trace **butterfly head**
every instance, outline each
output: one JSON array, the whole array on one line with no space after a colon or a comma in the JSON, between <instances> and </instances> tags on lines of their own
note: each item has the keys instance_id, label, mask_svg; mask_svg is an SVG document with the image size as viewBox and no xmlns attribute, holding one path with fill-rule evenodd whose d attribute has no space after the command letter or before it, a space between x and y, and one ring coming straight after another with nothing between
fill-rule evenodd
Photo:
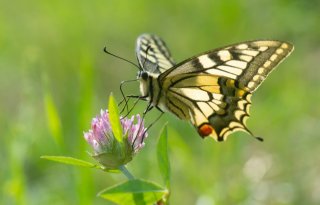
<instances>
[{"instance_id":1,"label":"butterfly head","mask_svg":"<svg viewBox=\"0 0 320 205\"><path fill-rule=\"evenodd\" d=\"M149 94L149 83L150 79L149 74L147 71L145 71L142 70L138 72L137 77L137 78L140 82L140 92L142 96L148 96Z\"/></svg>"},{"instance_id":2,"label":"butterfly head","mask_svg":"<svg viewBox=\"0 0 320 205\"><path fill-rule=\"evenodd\" d=\"M149 75L147 71L140 70L137 75L137 79L139 79L141 81L147 81L149 77Z\"/></svg>"}]
</instances>

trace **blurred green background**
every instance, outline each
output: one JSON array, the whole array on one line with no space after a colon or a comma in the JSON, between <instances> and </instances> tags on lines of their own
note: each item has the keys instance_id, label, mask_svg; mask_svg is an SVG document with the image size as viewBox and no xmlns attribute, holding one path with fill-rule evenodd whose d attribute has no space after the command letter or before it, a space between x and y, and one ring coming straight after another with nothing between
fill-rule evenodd
<instances>
[{"instance_id":1,"label":"blurred green background","mask_svg":"<svg viewBox=\"0 0 320 205\"><path fill-rule=\"evenodd\" d=\"M89 130L91 118L107 107L108 96L112 91L120 101L119 83L123 80L135 79L137 70L132 66L109 56L101 51L106 44L109 50L136 62L134 50L137 36L145 32L157 34L167 42L175 59L179 61L203 51L233 43L256 39L277 39L291 42L296 46L293 54L273 72L255 94L248 126L256 135L265 137L265 142L261 143L240 132L234 134L224 143L217 143L210 139L202 141L191 125L167 114L150 131L145 147L128 166L135 176L162 183L156 160L155 148L160 128L169 120L170 159L172 164L172 185L171 204L221 205L226 204L252 205L269 204L277 205L292 204L320 204L320 147L319 143L320 123L320 71L319 67L320 51L320 1L291 0L189 1L180 0L150 1L145 0L127 1L103 0L89 1L61 0L51 1L29 0L1 0L0 5L0 133L0 183L1 187L0 204L74 204L87 205L112 204L96 197L96 193L106 187L126 180L122 175L104 173L100 171L68 166L40 159L40 155L66 155L91 160L86 151L90 149L83 138L83 131ZM127 93L138 93L138 84L126 87ZM150 123L159 113L153 110L146 120ZM142 102L135 111L141 112L146 105Z\"/></svg>"}]
</instances>

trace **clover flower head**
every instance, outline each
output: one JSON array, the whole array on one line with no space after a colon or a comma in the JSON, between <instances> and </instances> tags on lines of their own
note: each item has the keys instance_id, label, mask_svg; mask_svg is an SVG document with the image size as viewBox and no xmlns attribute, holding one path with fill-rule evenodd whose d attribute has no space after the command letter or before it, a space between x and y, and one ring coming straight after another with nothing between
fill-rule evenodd
<instances>
[{"instance_id":1,"label":"clover flower head","mask_svg":"<svg viewBox=\"0 0 320 205\"><path fill-rule=\"evenodd\" d=\"M108 110L101 110L100 115L92 119L91 128L89 131L84 133L84 137L93 149L94 153L90 154L101 164L108 169L117 169L119 166L127 164L128 162L132 160L133 155L137 153L144 145L144 140L147 136L146 129L144 126L144 122L140 115L133 116L130 118L120 118L120 121L123 133L122 142L119 142L115 137L111 125Z\"/></svg>"}]
</instances>

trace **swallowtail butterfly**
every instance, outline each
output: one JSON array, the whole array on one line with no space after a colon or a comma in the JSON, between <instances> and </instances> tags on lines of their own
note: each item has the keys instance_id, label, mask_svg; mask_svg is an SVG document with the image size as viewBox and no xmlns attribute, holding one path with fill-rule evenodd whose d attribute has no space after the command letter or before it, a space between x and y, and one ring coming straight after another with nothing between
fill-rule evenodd
<instances>
[{"instance_id":1,"label":"swallowtail butterfly","mask_svg":"<svg viewBox=\"0 0 320 205\"><path fill-rule=\"evenodd\" d=\"M250 99L252 94L276 66L293 51L293 45L286 42L271 40L248 41L208 51L185 60L177 64L174 62L166 45L158 36L149 34L143 34L137 38L136 53L141 70L138 74L138 79L140 82L140 97L148 101L150 106L158 108L160 111L172 113L180 119L190 121L197 130L200 136L204 137L209 136L218 141L224 141L228 135L235 131L240 130L245 131L252 135L246 126L245 122L249 117L249 110L251 103Z\"/></svg>"}]
</instances>

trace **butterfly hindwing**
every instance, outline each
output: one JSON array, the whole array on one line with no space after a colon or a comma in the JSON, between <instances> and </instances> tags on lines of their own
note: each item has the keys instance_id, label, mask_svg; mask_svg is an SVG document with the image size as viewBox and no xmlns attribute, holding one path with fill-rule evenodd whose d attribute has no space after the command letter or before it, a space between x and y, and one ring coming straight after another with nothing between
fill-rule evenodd
<instances>
[{"instance_id":1,"label":"butterfly hindwing","mask_svg":"<svg viewBox=\"0 0 320 205\"><path fill-rule=\"evenodd\" d=\"M199 134L204 137L209 135L219 141L223 141L232 131L239 130L250 132L245 126L245 122L249 116L250 99L251 94L234 86L234 80L202 73L200 74L182 74L167 78L163 85L163 89L166 90L166 108L181 119L188 120L195 126Z\"/></svg>"},{"instance_id":2,"label":"butterfly hindwing","mask_svg":"<svg viewBox=\"0 0 320 205\"><path fill-rule=\"evenodd\" d=\"M169 50L163 40L158 37L158 36L150 34L142 34L142 35L138 37L137 42L136 49L136 53L140 67L144 70L153 73L157 73L157 74L161 73L170 68L174 66L175 64L172 58Z\"/></svg>"}]
</instances>

